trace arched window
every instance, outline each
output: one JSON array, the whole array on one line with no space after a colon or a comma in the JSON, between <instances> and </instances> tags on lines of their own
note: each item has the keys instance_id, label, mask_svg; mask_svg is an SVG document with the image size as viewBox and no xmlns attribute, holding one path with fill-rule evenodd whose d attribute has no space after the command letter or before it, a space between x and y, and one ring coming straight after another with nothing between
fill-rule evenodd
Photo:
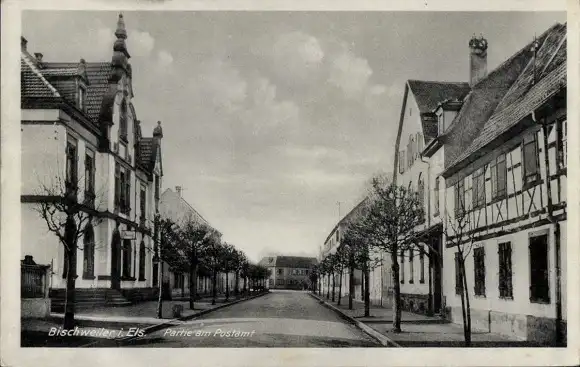
<instances>
[{"instance_id":1,"label":"arched window","mask_svg":"<svg viewBox=\"0 0 580 367\"><path fill-rule=\"evenodd\" d=\"M127 141L127 105L125 100L124 99L121 103L120 109L119 124L119 136L121 140Z\"/></svg>"},{"instance_id":2,"label":"arched window","mask_svg":"<svg viewBox=\"0 0 580 367\"><path fill-rule=\"evenodd\" d=\"M93 226L88 222L83 238L83 278L94 278L94 257L95 253L94 233Z\"/></svg>"}]
</instances>

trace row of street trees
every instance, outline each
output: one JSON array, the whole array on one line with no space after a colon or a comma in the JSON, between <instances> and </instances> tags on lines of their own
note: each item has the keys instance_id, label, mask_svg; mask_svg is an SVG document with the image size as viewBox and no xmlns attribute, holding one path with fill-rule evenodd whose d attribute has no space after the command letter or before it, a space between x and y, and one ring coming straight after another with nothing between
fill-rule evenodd
<instances>
[{"instance_id":1,"label":"row of street trees","mask_svg":"<svg viewBox=\"0 0 580 367\"><path fill-rule=\"evenodd\" d=\"M197 281L201 277L211 277L212 304L216 304L217 292L217 278L220 273L225 274L225 296L227 302L230 298L232 291L235 298L251 293L250 289L256 290L265 284L265 280L270 276L270 270L263 266L250 263L244 252L236 248L232 244L222 241L220 232L205 224L189 220L179 224L170 219L158 217L158 224L160 239L160 261L167 263L173 271L188 273L189 306L193 311L198 287ZM158 302L158 317L161 317L162 301L161 290ZM234 289L230 289L229 280L231 274L235 277ZM243 288L239 289L239 279L243 279ZM162 279L161 268L159 279Z\"/></svg>"},{"instance_id":2,"label":"row of street trees","mask_svg":"<svg viewBox=\"0 0 580 367\"><path fill-rule=\"evenodd\" d=\"M365 316L370 316L370 302L369 279L370 271L382 264L382 253L390 257L393 292L393 332L401 332L401 303L399 258L407 256L410 250L417 250L430 256L440 258L441 254L427 243L422 242L417 231L418 226L424 222L425 215L423 200L417 192L410 188L394 185L388 176L378 175L372 178L367 197L356 214L347 219L341 235L341 242L335 253L327 255L318 266L315 273L319 282L325 279L328 285L326 298L334 301L335 297L336 278L338 278L338 301L340 305L342 286L342 278L345 270L349 270L349 309L353 308L354 284L354 269L360 269L364 276L364 288ZM475 212L463 207L458 207L453 218L449 215L446 209L444 213L443 234L451 246L457 249L456 264L458 270L459 288L462 304L465 345L471 346L471 323L468 287L465 263L473 247L474 239L472 234L479 221ZM320 295L323 288L319 285L318 291Z\"/></svg>"}]
</instances>

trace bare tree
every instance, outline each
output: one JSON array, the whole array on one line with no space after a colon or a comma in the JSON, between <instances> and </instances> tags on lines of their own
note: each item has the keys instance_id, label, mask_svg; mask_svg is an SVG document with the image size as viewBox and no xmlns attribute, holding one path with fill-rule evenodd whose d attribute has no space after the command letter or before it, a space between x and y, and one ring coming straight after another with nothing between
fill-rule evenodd
<instances>
[{"instance_id":1,"label":"bare tree","mask_svg":"<svg viewBox=\"0 0 580 367\"><path fill-rule=\"evenodd\" d=\"M79 247L79 240L89 234L93 226L98 224L102 220L96 216L97 212L94 208L102 205L104 196L102 192L97 194L85 189L84 201L78 201L79 180L74 182L63 180L58 176L49 184L40 184L39 194L45 198L35 205L34 209L44 221L49 232L54 233L64 248L65 263L63 269L66 280L66 286L63 329L70 329L74 327L75 304L77 271L77 251ZM94 246L94 242L90 245Z\"/></svg>"},{"instance_id":2,"label":"bare tree","mask_svg":"<svg viewBox=\"0 0 580 367\"><path fill-rule=\"evenodd\" d=\"M177 224L170 219L162 218L158 215L156 217L156 224L158 229L159 239L159 256L158 279L159 283L157 312L157 318L162 318L163 316L162 308L163 296L163 267L162 265L164 262L176 268L182 268L184 265L184 259L176 249L180 245L176 245L181 239L178 232L179 228Z\"/></svg>"},{"instance_id":3,"label":"bare tree","mask_svg":"<svg viewBox=\"0 0 580 367\"><path fill-rule=\"evenodd\" d=\"M456 209L454 219L449 215L449 211L445 209L445 220L446 224L443 228L447 243L458 250L455 254L455 264L459 279L456 278L456 293L459 292L461 300L465 347L471 347L471 318L470 301L465 264L466 260L470 255L474 247L474 243L476 230L478 228L482 210L467 210L461 201Z\"/></svg>"},{"instance_id":4,"label":"bare tree","mask_svg":"<svg viewBox=\"0 0 580 367\"><path fill-rule=\"evenodd\" d=\"M357 219L351 222L350 227L355 241L365 244L363 253L369 253L374 250L381 251L390 255L394 288L393 313L393 332L401 332L401 304L398 255L414 246L415 238L415 229L423 220L424 211L417 193L408 188L392 184L386 176L378 175L372 179L368 197ZM368 276L365 275L365 292L368 293ZM364 270L368 272L368 267Z\"/></svg>"}]
</instances>

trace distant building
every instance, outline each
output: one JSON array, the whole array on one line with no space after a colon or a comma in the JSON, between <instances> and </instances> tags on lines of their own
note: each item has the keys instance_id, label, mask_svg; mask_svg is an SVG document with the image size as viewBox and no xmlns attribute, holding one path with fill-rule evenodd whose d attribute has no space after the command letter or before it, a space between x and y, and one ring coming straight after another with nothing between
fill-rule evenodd
<instances>
[{"instance_id":1,"label":"distant building","mask_svg":"<svg viewBox=\"0 0 580 367\"><path fill-rule=\"evenodd\" d=\"M269 280L268 285L270 289L307 289L311 287L309 275L312 269L318 262L316 258L312 257L284 256L276 256L272 257L264 257L259 263L259 265L265 266L271 270L271 274Z\"/></svg>"}]
</instances>

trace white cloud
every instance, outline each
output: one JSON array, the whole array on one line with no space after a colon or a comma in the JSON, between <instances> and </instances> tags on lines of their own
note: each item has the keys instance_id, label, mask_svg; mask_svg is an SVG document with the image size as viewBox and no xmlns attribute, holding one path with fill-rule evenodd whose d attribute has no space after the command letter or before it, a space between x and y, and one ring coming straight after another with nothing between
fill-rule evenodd
<instances>
[{"instance_id":1,"label":"white cloud","mask_svg":"<svg viewBox=\"0 0 580 367\"><path fill-rule=\"evenodd\" d=\"M369 79L373 72L369 66L367 60L362 58L356 57L352 52L345 48L332 62L329 78L329 83L341 89L348 98L358 98L365 91L368 86Z\"/></svg>"},{"instance_id":2,"label":"white cloud","mask_svg":"<svg viewBox=\"0 0 580 367\"><path fill-rule=\"evenodd\" d=\"M145 57L150 55L154 47L155 43L155 39L147 32L143 32L135 30L128 30L127 47L131 55L137 57Z\"/></svg>"},{"instance_id":3,"label":"white cloud","mask_svg":"<svg viewBox=\"0 0 580 367\"><path fill-rule=\"evenodd\" d=\"M158 59L159 65L163 68L169 67L173 62L173 56L169 52L165 50L161 50L158 54Z\"/></svg>"},{"instance_id":4,"label":"white cloud","mask_svg":"<svg viewBox=\"0 0 580 367\"><path fill-rule=\"evenodd\" d=\"M247 95L247 82L240 74L239 70L234 67L229 63L218 59L213 59L205 62L200 69L196 71L196 75L191 81L190 85L196 95L203 100L209 98L215 106L223 108L230 112L239 110L239 109L246 99Z\"/></svg>"}]
</instances>

